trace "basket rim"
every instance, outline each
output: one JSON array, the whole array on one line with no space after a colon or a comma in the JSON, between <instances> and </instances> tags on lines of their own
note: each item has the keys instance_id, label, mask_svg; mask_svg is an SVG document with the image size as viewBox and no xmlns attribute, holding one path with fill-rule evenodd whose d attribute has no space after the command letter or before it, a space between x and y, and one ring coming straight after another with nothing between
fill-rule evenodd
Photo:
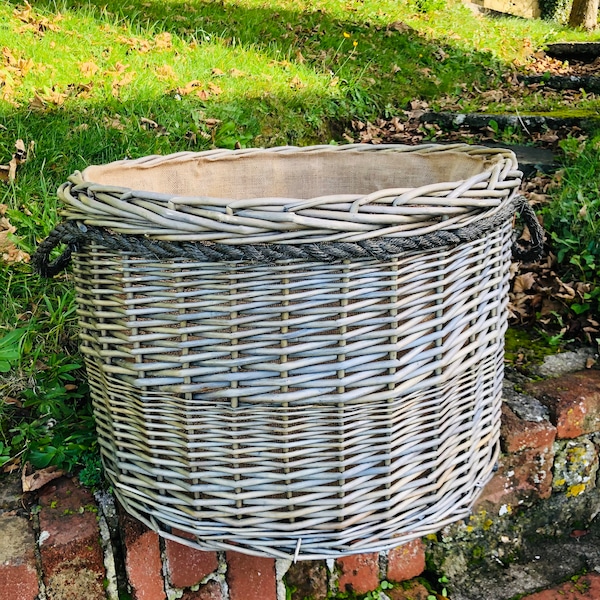
<instances>
[{"instance_id":1,"label":"basket rim","mask_svg":"<svg viewBox=\"0 0 600 600\"><path fill-rule=\"evenodd\" d=\"M232 149L220 148L201 151L183 151L163 155L157 154L149 155L133 159L128 158L109 162L102 165L88 165L84 170L80 172L84 181L93 182L88 176L91 169L98 166L120 165L125 166L142 166L146 168L153 168L159 164L203 158L213 161L234 160L245 157L250 157L264 154L273 156L300 155L308 156L323 153L330 153L397 152L425 154L456 152L473 156L509 160L518 171L518 164L515 153L511 149L502 147L496 147L458 142L459 143L431 143L411 145L403 144L377 144L353 143L340 145L326 144L303 146L285 145L266 148L262 147L256 147Z\"/></svg>"},{"instance_id":2,"label":"basket rim","mask_svg":"<svg viewBox=\"0 0 600 600\"><path fill-rule=\"evenodd\" d=\"M95 166L76 172L57 191L65 206L63 216L90 226L107 228L117 233L149 236L155 239L230 244L354 242L383 237L402 238L442 230L454 230L494 216L507 207L520 185L522 175L513 152L509 149L461 144L426 144L418 146L350 144L343 146L283 146L269 149L257 148L234 150L219 149L200 152L181 152L163 156L153 155L133 160L115 161L104 166L151 169L159 165L174 164L201 158L211 161L232 160L255 156L321 156L333 153L348 153L356 156L366 153L395 153L425 156L439 155L476 157L481 160L482 171L467 179L438 182L411 188L387 188L364 194L331 194L307 198L270 197L236 199L207 196L185 196L140 190L120 186L99 184L89 180Z\"/></svg>"}]
</instances>

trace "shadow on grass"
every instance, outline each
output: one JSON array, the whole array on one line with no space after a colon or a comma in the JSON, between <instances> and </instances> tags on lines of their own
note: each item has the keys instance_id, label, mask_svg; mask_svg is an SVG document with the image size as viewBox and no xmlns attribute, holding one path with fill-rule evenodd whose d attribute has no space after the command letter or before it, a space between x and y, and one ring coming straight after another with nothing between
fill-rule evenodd
<instances>
[{"instance_id":1,"label":"shadow on grass","mask_svg":"<svg viewBox=\"0 0 600 600\"><path fill-rule=\"evenodd\" d=\"M340 19L320 9L311 8L296 11L263 7L251 8L217 2L153 0L32 0L34 9L56 14L58 6L62 11L79 12L106 24L123 26L124 34L151 36L166 31L186 41L200 43L217 42L229 47L253 48L275 61L299 62L318 73L341 73L344 82L354 93L351 104L364 103L364 111L380 112L387 108L398 108L415 98L433 99L440 96L460 94L465 86L477 85L486 88L501 80L502 64L486 53L467 50L448 40L429 40L403 23L375 16L370 21L362 20L349 9L345 19ZM19 0L9 0L16 7L23 5Z\"/></svg>"}]
</instances>

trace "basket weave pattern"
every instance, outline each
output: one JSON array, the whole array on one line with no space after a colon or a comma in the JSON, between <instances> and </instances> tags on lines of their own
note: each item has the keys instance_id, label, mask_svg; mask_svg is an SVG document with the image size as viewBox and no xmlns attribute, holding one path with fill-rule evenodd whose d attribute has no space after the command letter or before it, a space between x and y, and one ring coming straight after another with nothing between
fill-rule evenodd
<instances>
[{"instance_id":1,"label":"basket weave pattern","mask_svg":"<svg viewBox=\"0 0 600 600\"><path fill-rule=\"evenodd\" d=\"M329 261L278 260L271 263L244 261L195 261L187 257L165 260L91 243L79 247L74 265L82 346L89 375L105 467L118 496L129 511L165 536L205 549L228 549L279 557L315 558L386 549L433 531L465 515L496 461L512 227L508 217L502 226L469 243L401 254L383 261L372 258ZM254 198L183 197L152 189L146 194L89 182L79 175L61 190L70 220L128 233L140 233L145 210L153 214L146 233L157 239L176 239L178 223L187 223L183 238L232 244L302 241L355 241L376 235L403 236L470 223L506 208L520 181L512 155L427 147L387 149L387 157L445 155L447 162L469 151L486 159L484 171L453 183L440 182L410 190L402 185L354 196L347 191L324 199ZM381 154L385 149L366 146L355 154ZM284 149L296 158L310 157L310 151ZM210 160L231 160L232 154L220 152ZM320 151L341 156L341 151L327 148ZM269 156L267 150L244 156ZM125 206L135 216L124 219Z\"/></svg>"}]
</instances>

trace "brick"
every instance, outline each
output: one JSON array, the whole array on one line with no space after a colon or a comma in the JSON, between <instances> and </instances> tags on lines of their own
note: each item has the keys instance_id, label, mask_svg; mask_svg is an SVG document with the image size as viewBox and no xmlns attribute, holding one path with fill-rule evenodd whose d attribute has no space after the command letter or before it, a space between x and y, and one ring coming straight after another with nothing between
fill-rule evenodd
<instances>
[{"instance_id":1,"label":"brick","mask_svg":"<svg viewBox=\"0 0 600 600\"><path fill-rule=\"evenodd\" d=\"M502 407L501 426L501 442L503 451L507 453L514 453L529 449L537 449L542 450L551 447L555 440L556 436L556 429L548 420L532 421L519 418L505 403Z\"/></svg>"},{"instance_id":2,"label":"brick","mask_svg":"<svg viewBox=\"0 0 600 600\"><path fill-rule=\"evenodd\" d=\"M566 439L578 437L582 435L600 431L600 370L586 370L553 379L530 383L526 386L527 392L535 396L548 407L552 421L557 430L557 438Z\"/></svg>"},{"instance_id":3,"label":"brick","mask_svg":"<svg viewBox=\"0 0 600 600\"><path fill-rule=\"evenodd\" d=\"M407 581L422 574L425 569L425 554L423 542L419 539L417 539L390 550L388 554L387 580L397 582Z\"/></svg>"},{"instance_id":4,"label":"brick","mask_svg":"<svg viewBox=\"0 0 600 600\"><path fill-rule=\"evenodd\" d=\"M136 519L126 513L121 509L119 514L122 533L125 549L125 566L128 579L135 600L165 600L166 596L162 571L162 563L158 535Z\"/></svg>"},{"instance_id":5,"label":"brick","mask_svg":"<svg viewBox=\"0 0 600 600\"><path fill-rule=\"evenodd\" d=\"M313 600L326 600L328 595L328 571L325 561L300 561L291 565L285 575L285 582L286 586L291 592L291 600L303 600L309 597Z\"/></svg>"},{"instance_id":6,"label":"brick","mask_svg":"<svg viewBox=\"0 0 600 600\"><path fill-rule=\"evenodd\" d=\"M225 600L219 583L215 581L211 581L201 587L197 590L185 590L180 600Z\"/></svg>"},{"instance_id":7,"label":"brick","mask_svg":"<svg viewBox=\"0 0 600 600\"><path fill-rule=\"evenodd\" d=\"M181 588L194 586L199 583L208 575L218 568L218 560L216 552L207 552L192 548L169 539L165 541L165 552L167 560L167 568L169 575L169 580L174 587ZM193 536L181 531L174 530L172 534L193 539Z\"/></svg>"},{"instance_id":8,"label":"brick","mask_svg":"<svg viewBox=\"0 0 600 600\"><path fill-rule=\"evenodd\" d=\"M502 405L501 442L504 453L500 458L498 470L483 490L475 504L476 508L481 507L487 510L497 511L501 514L518 506L527 506L539 499L548 499L552 492L552 470L555 450L556 428L546 420L530 420L519 418L508 406Z\"/></svg>"},{"instance_id":9,"label":"brick","mask_svg":"<svg viewBox=\"0 0 600 600\"><path fill-rule=\"evenodd\" d=\"M40 510L39 516L40 528L39 544L42 567L48 600L67 600L82 597L91 600L100 600L105 598L103 583L105 576L105 570L97 516L97 507L91 494L73 480L66 478L60 478L51 485L47 485L39 496Z\"/></svg>"},{"instance_id":10,"label":"brick","mask_svg":"<svg viewBox=\"0 0 600 600\"><path fill-rule=\"evenodd\" d=\"M379 558L378 553L363 553L344 557L336 559L336 564L339 570L338 587L341 592L352 592L356 594L364 594L377 588L379 584Z\"/></svg>"},{"instance_id":11,"label":"brick","mask_svg":"<svg viewBox=\"0 0 600 600\"><path fill-rule=\"evenodd\" d=\"M39 589L35 555L35 540L31 524L24 518L9 514L2 514L0 518L0 597L12 600L33 600L38 597Z\"/></svg>"},{"instance_id":12,"label":"brick","mask_svg":"<svg viewBox=\"0 0 600 600\"><path fill-rule=\"evenodd\" d=\"M498 470L482 491L475 504L474 509L482 508L486 510L495 511L502 515L518 506L529 506L539 499L548 499L552 492L552 470L554 455L554 444L544 449L527 449L517 453L507 454L500 457Z\"/></svg>"},{"instance_id":13,"label":"brick","mask_svg":"<svg viewBox=\"0 0 600 600\"><path fill-rule=\"evenodd\" d=\"M228 550L226 554L227 570L227 581L229 588L230 600L276 600L276 586L275 559L251 556Z\"/></svg>"},{"instance_id":14,"label":"brick","mask_svg":"<svg viewBox=\"0 0 600 600\"><path fill-rule=\"evenodd\" d=\"M388 597L392 600L427 600L431 597L430 593L424 585L419 582L408 582L406 585L396 586L392 589L385 592Z\"/></svg>"},{"instance_id":15,"label":"brick","mask_svg":"<svg viewBox=\"0 0 600 600\"><path fill-rule=\"evenodd\" d=\"M593 573L581 576L576 582L570 581L559 585L551 589L545 590L528 595L522 598L522 600L591 600L600 598L600 575Z\"/></svg>"}]
</instances>

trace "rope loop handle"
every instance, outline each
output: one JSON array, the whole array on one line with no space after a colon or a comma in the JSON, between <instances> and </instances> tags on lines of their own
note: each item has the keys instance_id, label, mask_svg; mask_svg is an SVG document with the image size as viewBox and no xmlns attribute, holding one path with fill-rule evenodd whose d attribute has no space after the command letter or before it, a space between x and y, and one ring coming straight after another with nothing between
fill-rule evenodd
<instances>
[{"instance_id":1,"label":"rope loop handle","mask_svg":"<svg viewBox=\"0 0 600 600\"><path fill-rule=\"evenodd\" d=\"M514 243L512 250L514 259L529 262L537 260L542 256L544 232L533 210L524 197L518 196L506 209L489 218L455 230L440 230L421 235L400 238L386 237L353 242L334 242L291 244L263 244L231 245L219 243L193 242L174 242L157 240L142 236L114 233L104 228L85 225L72 220L59 224L40 245L32 257L32 264L35 271L43 277L53 277L68 266L73 252L83 243L95 243L111 251L132 253L154 260L163 260L185 257L202 262L243 261L261 263L284 260L301 260L317 262L327 262L352 259L374 259L386 261L404 252L434 250L445 246L452 247L479 239L488 232L498 229L517 211L529 230L531 239L526 248L522 248L522 243ZM50 261L51 252L60 245L67 245L66 249L56 260Z\"/></svg>"},{"instance_id":2,"label":"rope loop handle","mask_svg":"<svg viewBox=\"0 0 600 600\"><path fill-rule=\"evenodd\" d=\"M44 277L50 278L56 275L62 271L69 265L73 251L76 251L79 243L85 233L85 225L81 228L72 222L68 221L56 226L48 236L38 247L32 257L31 263L35 272ZM59 257L50 261L50 256L53 250L62 245L68 246Z\"/></svg>"},{"instance_id":3,"label":"rope loop handle","mask_svg":"<svg viewBox=\"0 0 600 600\"><path fill-rule=\"evenodd\" d=\"M524 196L517 196L514 200L517 212L528 229L530 236L530 240L524 248L521 244L524 242L515 242L512 249L513 259L523 262L534 262L542 258L545 237L544 230L537 217L533 209Z\"/></svg>"}]
</instances>

